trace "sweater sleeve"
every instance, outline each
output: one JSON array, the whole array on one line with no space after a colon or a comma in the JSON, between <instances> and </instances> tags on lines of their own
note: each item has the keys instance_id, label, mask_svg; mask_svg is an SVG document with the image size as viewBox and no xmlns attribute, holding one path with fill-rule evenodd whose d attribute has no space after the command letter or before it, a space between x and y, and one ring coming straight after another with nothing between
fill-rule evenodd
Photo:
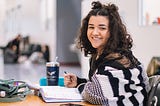
<instances>
[{"instance_id":1,"label":"sweater sleeve","mask_svg":"<svg viewBox=\"0 0 160 106\"><path fill-rule=\"evenodd\" d=\"M97 78L95 74L94 76L93 74L92 81L88 81L85 85L83 92L82 90L82 95L83 99L93 104L99 104L107 106L109 106L108 103L108 99L104 97L101 87L100 83L99 83Z\"/></svg>"},{"instance_id":2,"label":"sweater sleeve","mask_svg":"<svg viewBox=\"0 0 160 106\"><path fill-rule=\"evenodd\" d=\"M82 83L86 83L87 81L87 79L77 77L77 86Z\"/></svg>"},{"instance_id":3,"label":"sweater sleeve","mask_svg":"<svg viewBox=\"0 0 160 106\"><path fill-rule=\"evenodd\" d=\"M93 104L96 104L108 106L117 106L122 105L129 106L134 105L139 106L143 105L143 101L144 101L146 96L146 92L143 80L139 77L141 76L142 78L142 74L141 71L136 68L135 69L121 70L106 66L104 70L105 73L103 74L94 74L91 79L91 81L89 81L85 84L84 89L82 92L82 95L83 99Z\"/></svg>"},{"instance_id":4,"label":"sweater sleeve","mask_svg":"<svg viewBox=\"0 0 160 106\"><path fill-rule=\"evenodd\" d=\"M82 90L83 92L84 87L87 82L87 80L86 79L77 77L77 86L76 86L81 94Z\"/></svg>"}]
</instances>

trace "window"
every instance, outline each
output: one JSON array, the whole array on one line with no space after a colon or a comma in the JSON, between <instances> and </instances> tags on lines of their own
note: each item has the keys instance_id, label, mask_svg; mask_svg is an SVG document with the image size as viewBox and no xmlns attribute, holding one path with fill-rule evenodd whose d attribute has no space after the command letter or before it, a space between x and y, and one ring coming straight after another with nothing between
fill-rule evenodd
<instances>
[{"instance_id":1,"label":"window","mask_svg":"<svg viewBox=\"0 0 160 106\"><path fill-rule=\"evenodd\" d=\"M139 0L139 24L143 26L150 25L160 25L160 11L159 13L160 9L160 0Z\"/></svg>"},{"instance_id":2,"label":"window","mask_svg":"<svg viewBox=\"0 0 160 106\"><path fill-rule=\"evenodd\" d=\"M53 3L54 5L53 0L41 0L41 17L42 25L44 29L49 29L49 25L51 18L52 20L53 14Z\"/></svg>"}]
</instances>

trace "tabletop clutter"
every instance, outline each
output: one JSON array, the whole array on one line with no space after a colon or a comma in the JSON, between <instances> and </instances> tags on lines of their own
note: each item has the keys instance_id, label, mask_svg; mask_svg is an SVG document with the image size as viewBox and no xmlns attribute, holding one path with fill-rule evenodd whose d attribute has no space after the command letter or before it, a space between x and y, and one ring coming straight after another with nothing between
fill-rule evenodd
<instances>
[{"instance_id":1,"label":"tabletop clutter","mask_svg":"<svg viewBox=\"0 0 160 106\"><path fill-rule=\"evenodd\" d=\"M41 96L45 102L77 102L82 101L82 98L77 88L68 88L64 87L64 79L63 77L59 77L59 62L57 62L58 57L57 56L54 62L47 62L46 65L46 77L41 78L40 81L40 87L39 91Z\"/></svg>"},{"instance_id":2,"label":"tabletop clutter","mask_svg":"<svg viewBox=\"0 0 160 106\"><path fill-rule=\"evenodd\" d=\"M46 102L69 102L74 101L72 102L78 101L82 101L82 98L77 88L68 88L64 87L64 79L63 77L59 77L59 62L57 62L58 57L56 57L55 61L46 63L46 76L41 78L39 81L39 84L35 84L23 81L17 81L13 79L6 80L0 79L0 102L14 102L21 101L25 99L27 95L32 94L42 97L42 99ZM65 97L63 96L66 95Z\"/></svg>"}]
</instances>

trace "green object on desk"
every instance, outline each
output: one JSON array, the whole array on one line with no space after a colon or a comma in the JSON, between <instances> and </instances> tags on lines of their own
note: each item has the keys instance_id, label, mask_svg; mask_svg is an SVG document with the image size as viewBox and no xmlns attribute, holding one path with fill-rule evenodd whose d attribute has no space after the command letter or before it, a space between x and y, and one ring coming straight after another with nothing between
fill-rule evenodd
<instances>
[{"instance_id":1,"label":"green object on desk","mask_svg":"<svg viewBox=\"0 0 160 106\"><path fill-rule=\"evenodd\" d=\"M39 82L40 86L47 86L47 78L46 77L42 77ZM63 77L59 77L58 84L58 86L64 86L64 78Z\"/></svg>"},{"instance_id":2,"label":"green object on desk","mask_svg":"<svg viewBox=\"0 0 160 106\"><path fill-rule=\"evenodd\" d=\"M27 83L23 81L17 81L13 79L6 80L0 79L0 90L1 88L0 95L0 102L15 102L24 100L29 93L31 93L31 92L29 88ZM20 89L22 89L23 87L23 90L20 91Z\"/></svg>"}]
</instances>

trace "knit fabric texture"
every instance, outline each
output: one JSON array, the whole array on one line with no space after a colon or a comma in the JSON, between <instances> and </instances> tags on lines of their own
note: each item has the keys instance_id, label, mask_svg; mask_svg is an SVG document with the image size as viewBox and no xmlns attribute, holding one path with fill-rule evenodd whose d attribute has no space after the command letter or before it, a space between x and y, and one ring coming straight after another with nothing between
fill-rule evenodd
<instances>
[{"instance_id":1,"label":"knit fabric texture","mask_svg":"<svg viewBox=\"0 0 160 106\"><path fill-rule=\"evenodd\" d=\"M84 99L85 100L93 104L108 106L145 106L147 99L147 91L146 87L148 84L147 77L141 65L140 65L137 67L130 69L118 69L108 65L102 65L102 66L98 68L91 78L91 80L86 83L82 92L82 96Z\"/></svg>"}]
</instances>

